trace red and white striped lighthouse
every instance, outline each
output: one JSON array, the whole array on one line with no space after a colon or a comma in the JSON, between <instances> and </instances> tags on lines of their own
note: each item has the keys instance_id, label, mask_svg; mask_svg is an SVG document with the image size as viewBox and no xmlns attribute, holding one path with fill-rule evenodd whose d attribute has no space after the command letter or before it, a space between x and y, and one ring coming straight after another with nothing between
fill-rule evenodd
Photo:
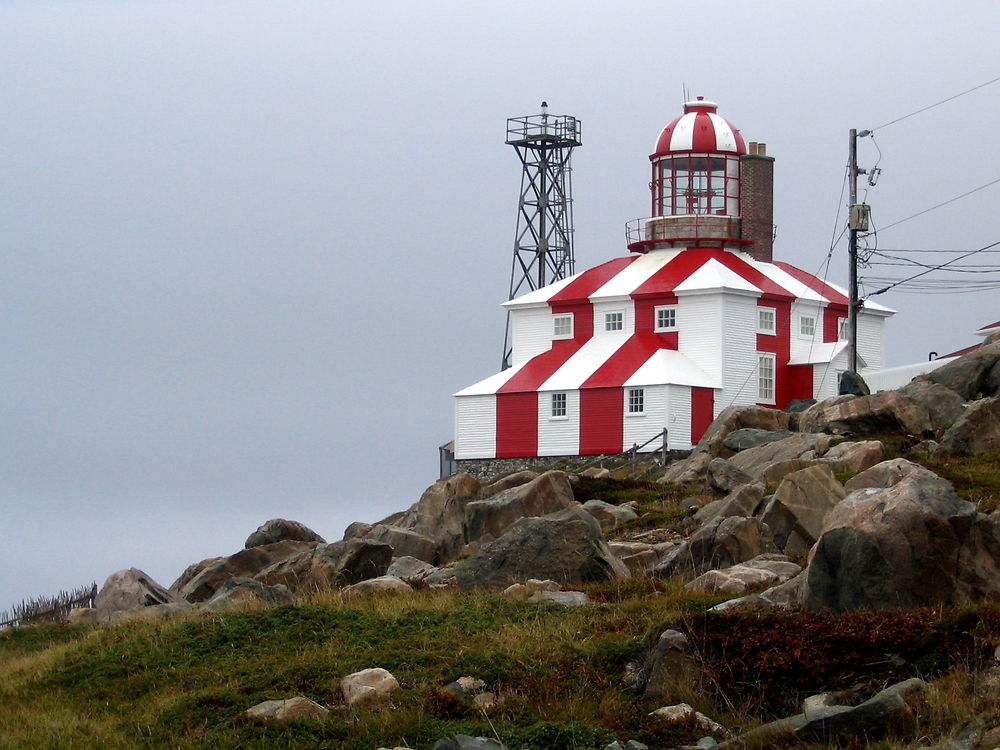
<instances>
[{"instance_id":1,"label":"red and white striped lighthouse","mask_svg":"<svg viewBox=\"0 0 1000 750\"><path fill-rule=\"evenodd\" d=\"M846 292L788 263L772 262L772 160L761 143L745 141L738 129L718 114L716 104L698 98L662 130L651 157L652 215L626 224L629 253L504 303L511 316L513 349L511 367L455 394L456 459L617 453L666 433L669 448L691 448L720 410L736 403L782 408L795 399L835 395L839 373L847 367ZM867 301L859 317L859 352L865 365L880 368L883 361L883 323L893 311Z\"/></svg>"}]
</instances>

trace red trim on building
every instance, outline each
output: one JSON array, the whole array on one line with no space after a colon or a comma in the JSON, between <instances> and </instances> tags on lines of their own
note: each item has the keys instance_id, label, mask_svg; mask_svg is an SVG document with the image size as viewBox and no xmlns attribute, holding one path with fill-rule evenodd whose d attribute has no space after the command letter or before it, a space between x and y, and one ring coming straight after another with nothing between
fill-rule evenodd
<instances>
[{"instance_id":1,"label":"red trim on building","mask_svg":"<svg viewBox=\"0 0 1000 750\"><path fill-rule=\"evenodd\" d=\"M813 398L813 383L814 369L812 364L804 365L791 365L786 368L786 391L787 401L779 402L782 408L786 407L791 400Z\"/></svg>"},{"instance_id":2,"label":"red trim on building","mask_svg":"<svg viewBox=\"0 0 1000 750\"><path fill-rule=\"evenodd\" d=\"M588 300L590 296L619 273L627 266L636 260L638 256L626 256L628 257L617 258L585 271L548 300L549 304L554 307L561 302L577 302L583 300Z\"/></svg>"},{"instance_id":3,"label":"red trim on building","mask_svg":"<svg viewBox=\"0 0 1000 750\"><path fill-rule=\"evenodd\" d=\"M775 261L774 265L780 268L812 290L823 296L832 303L842 304L846 307L849 301L845 295L836 289L811 274L782 261Z\"/></svg>"},{"instance_id":4,"label":"red trim on building","mask_svg":"<svg viewBox=\"0 0 1000 750\"><path fill-rule=\"evenodd\" d=\"M691 441L694 446L698 443L714 419L714 389L694 386L690 388L691 394Z\"/></svg>"},{"instance_id":5,"label":"red trim on building","mask_svg":"<svg viewBox=\"0 0 1000 750\"><path fill-rule=\"evenodd\" d=\"M759 404L768 407L783 407L790 399L788 363L790 356L791 313L791 300L776 298L771 295L765 295L758 299L758 307L770 307L775 309L775 335L757 333L756 351L775 354L775 404Z\"/></svg>"},{"instance_id":6,"label":"red trim on building","mask_svg":"<svg viewBox=\"0 0 1000 750\"><path fill-rule=\"evenodd\" d=\"M708 261L712 257L713 250L694 248L690 248L680 253L668 262L632 292L630 296L634 299L656 295L662 296L668 294L672 296L675 288Z\"/></svg>"},{"instance_id":7,"label":"red trim on building","mask_svg":"<svg viewBox=\"0 0 1000 750\"><path fill-rule=\"evenodd\" d=\"M839 340L839 318L847 318L847 306L839 304L829 304L823 311L823 343L831 343Z\"/></svg>"},{"instance_id":8,"label":"red trim on building","mask_svg":"<svg viewBox=\"0 0 1000 750\"><path fill-rule=\"evenodd\" d=\"M535 391L524 393L498 393L496 399L496 458L536 456L538 452L538 395Z\"/></svg>"},{"instance_id":9,"label":"red trim on building","mask_svg":"<svg viewBox=\"0 0 1000 750\"><path fill-rule=\"evenodd\" d=\"M646 332L633 335L616 351L589 377L581 384L580 389L603 388L621 386L661 347L659 338L654 334Z\"/></svg>"},{"instance_id":10,"label":"red trim on building","mask_svg":"<svg viewBox=\"0 0 1000 750\"><path fill-rule=\"evenodd\" d=\"M574 315L573 326L573 338L581 344L590 339L593 335L594 322L593 307L591 303L584 301L562 302L551 305L552 314L565 314L570 313Z\"/></svg>"},{"instance_id":11,"label":"red trim on building","mask_svg":"<svg viewBox=\"0 0 1000 750\"><path fill-rule=\"evenodd\" d=\"M612 388L592 388L580 391L580 454L585 455L608 453L621 453L623 449L624 396L622 387Z\"/></svg>"}]
</instances>

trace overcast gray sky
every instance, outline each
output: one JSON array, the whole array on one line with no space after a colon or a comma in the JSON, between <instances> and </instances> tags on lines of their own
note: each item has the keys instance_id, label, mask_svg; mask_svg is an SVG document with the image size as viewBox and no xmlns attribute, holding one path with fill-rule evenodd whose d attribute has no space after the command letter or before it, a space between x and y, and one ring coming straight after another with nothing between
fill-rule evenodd
<instances>
[{"instance_id":1,"label":"overcast gray sky","mask_svg":"<svg viewBox=\"0 0 1000 750\"><path fill-rule=\"evenodd\" d=\"M662 127L681 112L682 87L719 103L721 113L776 158L776 257L818 272L831 245L847 154L848 128L872 128L1000 75L996 36L1000 14L993 2L949 7L937 2L452 2L51 2L0 1L0 416L0 501L8 530L0 573L0 608L137 566L167 586L193 560L235 552L258 524L273 516L299 519L333 541L353 519L371 521L410 504L437 475L437 446L452 438L451 393L494 372L499 364L520 166L504 139L505 118L535 113L541 100L582 120L584 145L573 158L578 269L624 254L623 223L649 213L647 157ZM997 155L1000 85L990 86L875 132L884 174L867 196L881 227L1000 177ZM900 311L888 328L890 363L900 364L974 343L973 330L1000 318L996 292L951 296L892 292L878 299ZM970 250L1000 240L997 185L880 234L880 248ZM842 241L834 253L830 277L842 284L847 264ZM877 151L869 139L861 143L861 166L874 165ZM998 266L1000 255L983 255L976 262Z\"/></svg>"}]
</instances>

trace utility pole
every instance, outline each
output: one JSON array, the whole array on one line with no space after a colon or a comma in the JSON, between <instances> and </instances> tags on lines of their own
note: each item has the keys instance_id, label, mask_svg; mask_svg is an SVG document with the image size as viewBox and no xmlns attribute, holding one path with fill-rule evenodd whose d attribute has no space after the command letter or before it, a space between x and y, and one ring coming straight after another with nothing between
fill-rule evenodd
<instances>
[{"instance_id":1,"label":"utility pole","mask_svg":"<svg viewBox=\"0 0 1000 750\"><path fill-rule=\"evenodd\" d=\"M867 204L857 204L857 177L867 172L857 167L857 138L869 136L872 131L864 130L859 133L856 129L849 129L849 163L848 167L849 179L849 279L848 330L849 356L848 364L850 373L857 374L857 315L860 304L858 297L858 235L863 232L867 232L869 227L869 213Z\"/></svg>"}]
</instances>

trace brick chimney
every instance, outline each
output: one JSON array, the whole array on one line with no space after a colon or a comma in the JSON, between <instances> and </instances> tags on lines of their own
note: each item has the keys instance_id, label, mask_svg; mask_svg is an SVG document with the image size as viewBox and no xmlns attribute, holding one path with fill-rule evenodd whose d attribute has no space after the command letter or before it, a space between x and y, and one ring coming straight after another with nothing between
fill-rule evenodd
<instances>
[{"instance_id":1,"label":"brick chimney","mask_svg":"<svg viewBox=\"0 0 1000 750\"><path fill-rule=\"evenodd\" d=\"M773 157L766 156L766 143L749 142L748 153L740 157L741 177L741 203L742 237L753 242L747 249L748 253L757 260L772 263L774 230L773 217Z\"/></svg>"}]
</instances>

